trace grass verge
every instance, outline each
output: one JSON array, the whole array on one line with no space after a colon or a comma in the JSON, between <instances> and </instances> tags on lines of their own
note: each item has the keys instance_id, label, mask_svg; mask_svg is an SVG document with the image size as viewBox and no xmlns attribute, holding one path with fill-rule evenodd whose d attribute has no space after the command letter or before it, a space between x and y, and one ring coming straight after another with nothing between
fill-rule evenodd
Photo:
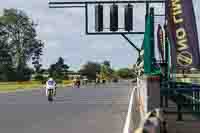
<instances>
[{"instance_id":1,"label":"grass verge","mask_svg":"<svg viewBox=\"0 0 200 133\"><path fill-rule=\"evenodd\" d=\"M20 90L28 90L36 88L40 88L44 86L41 84L0 84L0 92L10 92Z\"/></svg>"},{"instance_id":2,"label":"grass verge","mask_svg":"<svg viewBox=\"0 0 200 133\"><path fill-rule=\"evenodd\" d=\"M44 87L44 85L40 83L32 82L25 82L21 83L15 82L1 82L0 85L0 93L3 92L14 92L18 90L26 90L39 89ZM71 86L71 84L69 81L68 83L60 84L58 84L58 88L62 88L64 87Z\"/></svg>"}]
</instances>

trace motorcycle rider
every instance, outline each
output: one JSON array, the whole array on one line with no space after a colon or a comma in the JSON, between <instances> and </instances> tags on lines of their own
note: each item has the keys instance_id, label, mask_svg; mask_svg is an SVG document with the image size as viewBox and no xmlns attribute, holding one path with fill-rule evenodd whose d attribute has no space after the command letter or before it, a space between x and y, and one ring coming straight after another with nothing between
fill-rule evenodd
<instances>
[{"instance_id":1,"label":"motorcycle rider","mask_svg":"<svg viewBox=\"0 0 200 133\"><path fill-rule=\"evenodd\" d=\"M81 82L79 77L77 77L77 87L80 87Z\"/></svg>"},{"instance_id":2,"label":"motorcycle rider","mask_svg":"<svg viewBox=\"0 0 200 133\"><path fill-rule=\"evenodd\" d=\"M56 90L57 86L56 88L56 83L53 78L50 77L46 82L46 97L48 94L48 89L49 89L53 88L54 90L54 97L56 94Z\"/></svg>"},{"instance_id":3,"label":"motorcycle rider","mask_svg":"<svg viewBox=\"0 0 200 133\"><path fill-rule=\"evenodd\" d=\"M74 86L73 84L74 88L75 86L79 87L80 85L80 80L77 76L73 81Z\"/></svg>"}]
</instances>

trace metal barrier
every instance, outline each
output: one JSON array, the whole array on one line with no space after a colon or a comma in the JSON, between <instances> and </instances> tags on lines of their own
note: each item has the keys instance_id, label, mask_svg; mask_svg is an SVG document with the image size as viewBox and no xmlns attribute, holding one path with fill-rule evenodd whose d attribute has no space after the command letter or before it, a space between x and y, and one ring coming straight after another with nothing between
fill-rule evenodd
<instances>
[{"instance_id":1,"label":"metal barrier","mask_svg":"<svg viewBox=\"0 0 200 133\"><path fill-rule=\"evenodd\" d=\"M177 98L176 104L177 102L177 109L178 115L177 120L181 121L182 119L183 121L183 113L190 113L197 117L200 117L200 87L198 88L181 88L176 90L175 93L176 98L177 96L176 100ZM184 111L185 109L186 111L186 112Z\"/></svg>"},{"instance_id":2,"label":"metal barrier","mask_svg":"<svg viewBox=\"0 0 200 133\"><path fill-rule=\"evenodd\" d=\"M169 99L175 102L177 106L177 120L181 121L182 119L183 121L183 113L189 113L195 116L200 118L200 85L198 84L187 83L171 81L167 81L169 82L163 82L161 85L161 95L162 103L161 105L165 107L168 107L168 102L167 102ZM165 105L164 105L163 101L164 103L163 97L165 97Z\"/></svg>"}]
</instances>

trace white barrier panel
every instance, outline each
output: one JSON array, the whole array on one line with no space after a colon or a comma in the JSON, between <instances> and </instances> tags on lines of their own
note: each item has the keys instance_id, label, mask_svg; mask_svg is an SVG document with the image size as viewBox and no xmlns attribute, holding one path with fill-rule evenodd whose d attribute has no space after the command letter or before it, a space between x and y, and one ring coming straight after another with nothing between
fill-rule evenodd
<instances>
[{"instance_id":1,"label":"white barrier panel","mask_svg":"<svg viewBox=\"0 0 200 133\"><path fill-rule=\"evenodd\" d=\"M133 100L134 93L136 89L137 88L133 88L133 90L131 92L131 98L130 98L128 110L126 119L123 131L123 133L130 133L130 130L129 132L130 128L129 130L130 126L132 113L131 110L132 112Z\"/></svg>"},{"instance_id":2,"label":"white barrier panel","mask_svg":"<svg viewBox=\"0 0 200 133\"><path fill-rule=\"evenodd\" d=\"M137 81L137 86L133 88L131 92L131 96L129 101L129 105L126 117L126 119L123 130L123 133L129 133L134 131L135 129L143 126L143 122L147 113L147 89L146 80L142 80L138 78Z\"/></svg>"},{"instance_id":3,"label":"white barrier panel","mask_svg":"<svg viewBox=\"0 0 200 133\"><path fill-rule=\"evenodd\" d=\"M137 99L139 99L138 101L140 105L140 111L141 119L145 119L144 118L148 111L148 102L147 87L147 82L145 78L143 79L141 79L137 78L137 89L138 87L137 92Z\"/></svg>"}]
</instances>

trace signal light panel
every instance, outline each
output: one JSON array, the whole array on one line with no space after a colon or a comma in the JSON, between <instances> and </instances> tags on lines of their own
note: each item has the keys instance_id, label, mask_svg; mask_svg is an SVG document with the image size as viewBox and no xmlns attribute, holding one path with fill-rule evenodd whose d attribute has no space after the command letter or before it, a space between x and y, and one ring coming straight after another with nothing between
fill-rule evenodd
<instances>
[{"instance_id":1,"label":"signal light panel","mask_svg":"<svg viewBox=\"0 0 200 133\"><path fill-rule=\"evenodd\" d=\"M113 5L110 6L110 31L117 31L118 29L118 5L113 4Z\"/></svg>"},{"instance_id":2,"label":"signal light panel","mask_svg":"<svg viewBox=\"0 0 200 133\"><path fill-rule=\"evenodd\" d=\"M99 5L101 4L95 6L95 31L99 32L102 31L103 31L103 5Z\"/></svg>"},{"instance_id":3,"label":"signal light panel","mask_svg":"<svg viewBox=\"0 0 200 133\"><path fill-rule=\"evenodd\" d=\"M124 11L125 9L124 14L125 18L124 21L124 26L126 31L130 31L133 30L133 6L129 4L125 6Z\"/></svg>"}]
</instances>

